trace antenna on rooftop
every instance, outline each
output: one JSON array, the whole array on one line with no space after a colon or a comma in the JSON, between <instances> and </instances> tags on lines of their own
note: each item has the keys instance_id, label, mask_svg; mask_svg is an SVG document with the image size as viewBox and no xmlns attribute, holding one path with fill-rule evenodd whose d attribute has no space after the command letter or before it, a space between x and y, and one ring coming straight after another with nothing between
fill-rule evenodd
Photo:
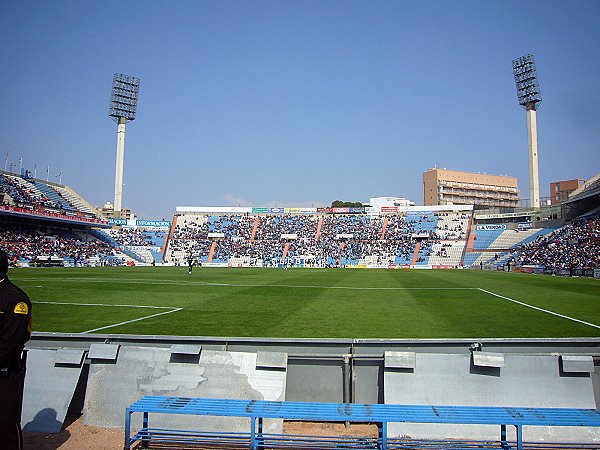
<instances>
[{"instance_id":1,"label":"antenna on rooftop","mask_svg":"<svg viewBox=\"0 0 600 450\"><path fill-rule=\"evenodd\" d=\"M121 218L123 182L124 147L125 137L125 126L127 122L135 120L139 92L140 80L141 79L117 73L113 77L110 106L108 115L118 124L115 185L114 218Z\"/></svg>"}]
</instances>

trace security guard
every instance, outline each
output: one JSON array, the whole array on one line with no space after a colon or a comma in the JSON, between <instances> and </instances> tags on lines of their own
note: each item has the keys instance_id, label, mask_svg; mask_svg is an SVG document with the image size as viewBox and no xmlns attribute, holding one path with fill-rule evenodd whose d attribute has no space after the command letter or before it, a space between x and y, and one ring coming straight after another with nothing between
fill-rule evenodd
<instances>
[{"instance_id":1,"label":"security guard","mask_svg":"<svg viewBox=\"0 0 600 450\"><path fill-rule=\"evenodd\" d=\"M8 263L7 254L0 249L0 408L0 448L7 450L23 450L22 433L20 425L23 387L25 374L25 365L23 355L23 349L31 334L31 302L26 294L8 279Z\"/></svg>"}]
</instances>

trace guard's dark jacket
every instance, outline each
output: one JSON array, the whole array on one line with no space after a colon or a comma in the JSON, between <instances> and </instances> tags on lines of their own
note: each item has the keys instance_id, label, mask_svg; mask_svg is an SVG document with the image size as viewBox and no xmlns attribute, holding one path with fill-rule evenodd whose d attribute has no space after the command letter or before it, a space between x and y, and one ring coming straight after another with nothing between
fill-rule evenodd
<instances>
[{"instance_id":1,"label":"guard's dark jacket","mask_svg":"<svg viewBox=\"0 0 600 450\"><path fill-rule=\"evenodd\" d=\"M0 283L0 447L4 450L23 450L22 433L20 424L21 416L21 408L25 370L21 363L21 356L25 343L29 340L31 333L31 302L26 294L6 277Z\"/></svg>"},{"instance_id":2,"label":"guard's dark jacket","mask_svg":"<svg viewBox=\"0 0 600 450\"><path fill-rule=\"evenodd\" d=\"M21 289L16 286L6 277L0 284L0 368L8 367L10 370L19 369L18 365L25 343L30 339L31 331L31 303L28 297Z\"/></svg>"}]
</instances>

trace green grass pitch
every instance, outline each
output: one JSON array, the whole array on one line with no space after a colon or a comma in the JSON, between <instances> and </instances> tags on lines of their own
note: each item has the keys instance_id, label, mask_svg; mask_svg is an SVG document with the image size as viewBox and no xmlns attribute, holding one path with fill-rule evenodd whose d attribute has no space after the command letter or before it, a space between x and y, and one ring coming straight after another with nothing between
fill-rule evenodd
<instances>
[{"instance_id":1,"label":"green grass pitch","mask_svg":"<svg viewBox=\"0 0 600 450\"><path fill-rule=\"evenodd\" d=\"M319 338L395 338L600 337L600 280L466 270L420 270L262 269L223 269L195 268L192 275L187 275L187 267L132 267L128 268L22 269L9 271L10 278L28 293L33 303L33 331L80 333L248 337Z\"/></svg>"}]
</instances>

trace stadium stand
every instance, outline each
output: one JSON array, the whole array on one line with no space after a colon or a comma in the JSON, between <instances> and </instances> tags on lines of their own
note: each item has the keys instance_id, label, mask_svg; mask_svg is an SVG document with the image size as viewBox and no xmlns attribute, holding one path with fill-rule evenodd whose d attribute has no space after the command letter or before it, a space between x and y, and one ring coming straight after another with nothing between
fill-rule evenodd
<instances>
[{"instance_id":1,"label":"stadium stand","mask_svg":"<svg viewBox=\"0 0 600 450\"><path fill-rule=\"evenodd\" d=\"M481 251L465 253L464 266L478 268L482 266L496 268L502 268L506 265L517 267L530 265L545 268L597 268L600 257L600 235L598 223L598 218L591 215L575 220L559 229L550 228L522 230L514 229L477 230L476 249Z\"/></svg>"},{"instance_id":2,"label":"stadium stand","mask_svg":"<svg viewBox=\"0 0 600 450\"><path fill-rule=\"evenodd\" d=\"M2 224L0 228L1 235L0 240L0 247L6 249L10 260L15 264L34 266L51 265L71 265L84 266L107 265L118 265L127 263L128 258L112 246L84 231L72 231L50 226L28 226L12 224Z\"/></svg>"},{"instance_id":3,"label":"stadium stand","mask_svg":"<svg viewBox=\"0 0 600 450\"><path fill-rule=\"evenodd\" d=\"M446 212L420 211L409 215L404 213L381 216L370 216L366 214L297 214L225 216L191 213L178 216L173 234L168 242L165 263L183 264L191 257L203 263L236 266L253 266L348 267L387 267L394 264L428 266L433 262L441 266L460 266L466 243L467 231L472 215L461 212Z\"/></svg>"},{"instance_id":4,"label":"stadium stand","mask_svg":"<svg viewBox=\"0 0 600 450\"><path fill-rule=\"evenodd\" d=\"M511 257L515 264L522 266L527 265L556 268L600 268L600 218L583 218L576 221L550 234L541 236L532 242L521 245Z\"/></svg>"},{"instance_id":5,"label":"stadium stand","mask_svg":"<svg viewBox=\"0 0 600 450\"><path fill-rule=\"evenodd\" d=\"M538 237L549 233L554 230L550 228L538 229L533 229L526 230L520 230L516 229L506 230L502 230L490 243L490 237L494 236L495 232L485 231L477 231L477 238L476 243L479 243L476 249L485 250L504 250L511 249L531 241ZM478 242L480 233L485 233L484 242ZM482 248L481 244L488 244Z\"/></svg>"},{"instance_id":6,"label":"stadium stand","mask_svg":"<svg viewBox=\"0 0 600 450\"><path fill-rule=\"evenodd\" d=\"M15 215L33 215L49 217L60 219L106 225L106 220L87 202L70 188L35 179L17 176L9 173L0 171L0 200L2 204L2 210Z\"/></svg>"},{"instance_id":7,"label":"stadium stand","mask_svg":"<svg viewBox=\"0 0 600 450\"><path fill-rule=\"evenodd\" d=\"M454 266L458 266L462 264L462 262L465 246L464 241L448 241L444 242L440 242L433 244L431 254L429 261L431 265L436 266L447 265Z\"/></svg>"},{"instance_id":8,"label":"stadium stand","mask_svg":"<svg viewBox=\"0 0 600 450\"><path fill-rule=\"evenodd\" d=\"M491 228L487 229L481 229L476 231L475 236L474 246L474 250L491 250L491 247L496 240L497 240L504 230L503 228Z\"/></svg>"},{"instance_id":9,"label":"stadium stand","mask_svg":"<svg viewBox=\"0 0 600 450\"><path fill-rule=\"evenodd\" d=\"M52 186L60 195L64 199L77 210L95 217L98 213L96 209L92 207L89 203L79 196L73 192L70 188L62 186Z\"/></svg>"},{"instance_id":10,"label":"stadium stand","mask_svg":"<svg viewBox=\"0 0 600 450\"><path fill-rule=\"evenodd\" d=\"M3 174L0 186L5 194L8 194L13 203L20 204L38 209L45 208L56 210L60 210L61 206L60 203L47 198L37 187L20 177Z\"/></svg>"},{"instance_id":11,"label":"stadium stand","mask_svg":"<svg viewBox=\"0 0 600 450\"><path fill-rule=\"evenodd\" d=\"M425 210L421 208L402 212L370 215L365 213L269 214L186 213L177 215L171 235L143 231L109 230L83 230L81 242L90 242L91 250L82 257L62 254L51 255L64 260L66 264L104 264L109 260L101 254L115 253L112 263L123 262L185 264L191 258L201 263L221 266L314 267L462 267L468 267L540 264L555 267L596 264L595 244L588 244L574 257L540 257L542 250L535 252L534 248L543 247L545 256L565 251L563 240L573 241L572 233L580 227L576 222L559 230L552 228L517 229L515 224L488 224L471 227L472 213L464 211ZM106 225L93 207L68 187L0 172L0 187L3 213L40 215L79 221L88 220ZM103 240L112 249L95 252L94 241ZM592 182L578 196L596 188L596 183ZM598 215L592 208L584 214L587 219ZM558 242L549 242L543 238L551 233ZM35 227L29 227L25 235L31 237ZM57 227L56 236L62 237L61 227ZM33 249L30 255L40 255L40 250ZM467 252L469 241L473 245Z\"/></svg>"},{"instance_id":12,"label":"stadium stand","mask_svg":"<svg viewBox=\"0 0 600 450\"><path fill-rule=\"evenodd\" d=\"M76 210L70 203L57 192L48 185L39 181L29 181L30 185L31 184L47 199L52 202L64 211L75 212Z\"/></svg>"},{"instance_id":13,"label":"stadium stand","mask_svg":"<svg viewBox=\"0 0 600 450\"><path fill-rule=\"evenodd\" d=\"M128 228L120 227L118 228L103 230L97 230L96 235L101 239L127 255L135 261L147 264L155 264L162 261L162 254L159 252L162 247L164 239L164 232L152 232L145 230L136 230Z\"/></svg>"}]
</instances>

